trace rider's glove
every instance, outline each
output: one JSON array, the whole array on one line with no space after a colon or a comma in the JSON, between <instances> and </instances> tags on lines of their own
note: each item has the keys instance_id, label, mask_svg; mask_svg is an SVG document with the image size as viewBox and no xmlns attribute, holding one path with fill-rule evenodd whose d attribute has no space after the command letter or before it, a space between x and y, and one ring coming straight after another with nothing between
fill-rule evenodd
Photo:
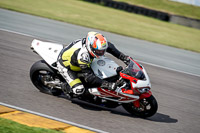
<instances>
[{"instance_id":1,"label":"rider's glove","mask_svg":"<svg viewBox=\"0 0 200 133\"><path fill-rule=\"evenodd\" d=\"M101 88L111 90L115 90L117 87L115 83L113 83L105 81L105 82L102 83Z\"/></svg>"},{"instance_id":2,"label":"rider's glove","mask_svg":"<svg viewBox=\"0 0 200 133\"><path fill-rule=\"evenodd\" d=\"M130 60L129 56L127 56L122 53L121 53L119 57L120 61L121 60L128 66L130 62Z\"/></svg>"},{"instance_id":3,"label":"rider's glove","mask_svg":"<svg viewBox=\"0 0 200 133\"><path fill-rule=\"evenodd\" d=\"M124 70L123 69L123 68L124 67L120 66L116 69L117 75L120 75L120 71Z\"/></svg>"},{"instance_id":4,"label":"rider's glove","mask_svg":"<svg viewBox=\"0 0 200 133\"><path fill-rule=\"evenodd\" d=\"M89 83L93 81L95 77L94 78L94 74L90 73L84 73L83 76L86 82Z\"/></svg>"}]
</instances>

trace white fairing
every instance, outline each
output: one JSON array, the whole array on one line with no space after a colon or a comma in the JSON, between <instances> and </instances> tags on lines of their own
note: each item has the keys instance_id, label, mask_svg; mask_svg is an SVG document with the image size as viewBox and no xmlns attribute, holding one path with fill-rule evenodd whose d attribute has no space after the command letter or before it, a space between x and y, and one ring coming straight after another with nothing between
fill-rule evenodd
<instances>
[{"instance_id":1,"label":"white fairing","mask_svg":"<svg viewBox=\"0 0 200 133\"><path fill-rule=\"evenodd\" d=\"M35 40L32 41L31 48L33 48L35 52L39 54L49 65L51 65L56 62L60 52L63 48L63 45L54 43L40 41L35 39Z\"/></svg>"},{"instance_id":2,"label":"white fairing","mask_svg":"<svg viewBox=\"0 0 200 133\"><path fill-rule=\"evenodd\" d=\"M149 77L145 69L144 68L143 66L143 71L145 75L146 80L138 80L136 84L132 82L132 87L135 88L149 87L151 88L150 78Z\"/></svg>"},{"instance_id":3,"label":"white fairing","mask_svg":"<svg viewBox=\"0 0 200 133\"><path fill-rule=\"evenodd\" d=\"M117 67L119 67L114 61L104 56L102 57L98 58L100 59L95 58L92 63L91 66L92 70L94 71L95 75L102 79L108 78L113 76L117 75L116 71Z\"/></svg>"}]
</instances>

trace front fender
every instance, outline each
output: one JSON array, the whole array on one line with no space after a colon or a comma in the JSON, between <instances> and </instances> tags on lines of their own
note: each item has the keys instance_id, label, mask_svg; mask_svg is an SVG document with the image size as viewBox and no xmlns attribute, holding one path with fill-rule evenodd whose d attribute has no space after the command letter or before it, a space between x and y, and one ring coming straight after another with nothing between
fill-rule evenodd
<instances>
[{"instance_id":1,"label":"front fender","mask_svg":"<svg viewBox=\"0 0 200 133\"><path fill-rule=\"evenodd\" d=\"M142 99L150 97L152 94L152 92L150 91L147 92L140 95L140 99Z\"/></svg>"}]
</instances>

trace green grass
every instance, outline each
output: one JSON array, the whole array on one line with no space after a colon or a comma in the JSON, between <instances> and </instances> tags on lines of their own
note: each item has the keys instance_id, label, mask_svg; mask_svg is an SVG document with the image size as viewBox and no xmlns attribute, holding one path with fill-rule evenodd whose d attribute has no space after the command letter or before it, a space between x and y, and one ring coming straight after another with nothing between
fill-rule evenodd
<instances>
[{"instance_id":1,"label":"green grass","mask_svg":"<svg viewBox=\"0 0 200 133\"><path fill-rule=\"evenodd\" d=\"M33 127L29 127L25 125L20 124L16 122L9 120L8 119L0 118L0 133L61 133L63 132L52 130L46 129Z\"/></svg>"},{"instance_id":2,"label":"green grass","mask_svg":"<svg viewBox=\"0 0 200 133\"><path fill-rule=\"evenodd\" d=\"M184 16L197 19L200 19L200 7L186 4L172 1L168 0L114 0L117 1L123 2L127 3L141 6L148 8L149 8L166 12L172 14Z\"/></svg>"},{"instance_id":3,"label":"green grass","mask_svg":"<svg viewBox=\"0 0 200 133\"><path fill-rule=\"evenodd\" d=\"M0 0L0 7L21 12L27 13L48 18L84 26L98 29L119 34L137 38L176 47L193 51L200 52L200 30L179 25L169 23L165 22L155 19L135 14L126 12L103 6L79 0L22 0ZM109 40L109 37L106 38Z\"/></svg>"}]
</instances>

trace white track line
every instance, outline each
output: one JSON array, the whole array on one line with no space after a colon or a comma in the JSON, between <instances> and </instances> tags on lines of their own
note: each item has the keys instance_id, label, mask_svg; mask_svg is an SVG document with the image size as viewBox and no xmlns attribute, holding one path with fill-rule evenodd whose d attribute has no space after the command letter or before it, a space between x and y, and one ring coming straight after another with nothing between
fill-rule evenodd
<instances>
[{"instance_id":1,"label":"white track line","mask_svg":"<svg viewBox=\"0 0 200 133\"><path fill-rule=\"evenodd\" d=\"M193 76L200 77L200 75L194 74L187 72L186 72L179 70L175 69L162 66L150 63L143 61L137 60L135 61L140 62L144 64L151 65L152 66L161 68L173 71L177 72L182 73Z\"/></svg>"},{"instance_id":2,"label":"white track line","mask_svg":"<svg viewBox=\"0 0 200 133\"><path fill-rule=\"evenodd\" d=\"M1 28L0 29L2 31L4 31L13 33L21 35L30 37L35 38L37 38L35 36L27 34L14 31Z\"/></svg>"},{"instance_id":3,"label":"white track line","mask_svg":"<svg viewBox=\"0 0 200 133\"><path fill-rule=\"evenodd\" d=\"M196 74L191 74L193 73L186 72L179 70L166 67L154 64L143 61L137 60L135 61L140 62L144 64L151 65L152 66L161 68L173 71L186 74L188 75L197 76L195 77L200 77L200 75ZM35 38L37 38L35 36L27 34L14 31L0 28L0 30L9 32L21 35L30 37ZM48 40L51 41L53 40Z\"/></svg>"},{"instance_id":4,"label":"white track line","mask_svg":"<svg viewBox=\"0 0 200 133\"><path fill-rule=\"evenodd\" d=\"M109 133L107 132L93 128L86 126L82 125L72 122L61 119L51 116L43 114L29 110L15 106L0 102L0 106L1 105L12 108L25 112L26 112L40 116L54 120L62 122L68 124L78 127L90 130L95 132L102 133Z\"/></svg>"}]
</instances>

